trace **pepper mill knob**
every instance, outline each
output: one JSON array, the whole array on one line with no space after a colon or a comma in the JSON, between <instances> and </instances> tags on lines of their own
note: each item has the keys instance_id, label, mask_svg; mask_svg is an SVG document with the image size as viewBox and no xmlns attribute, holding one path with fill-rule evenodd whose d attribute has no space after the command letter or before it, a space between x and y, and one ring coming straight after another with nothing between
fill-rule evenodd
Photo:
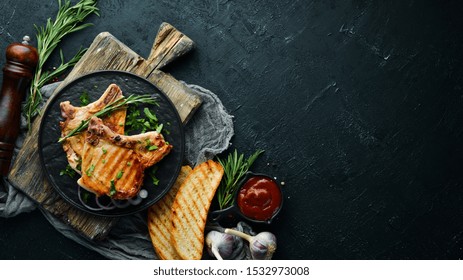
<instances>
[{"instance_id":1,"label":"pepper mill knob","mask_svg":"<svg viewBox=\"0 0 463 280\"><path fill-rule=\"evenodd\" d=\"M16 139L19 133L20 125L21 103L25 96L36 67L38 62L38 51L33 47L28 45L26 35L23 43L13 43L8 46L6 50L6 63L3 69L3 82L0 94L0 171L1 175L6 176L9 171L13 154Z\"/></svg>"}]
</instances>

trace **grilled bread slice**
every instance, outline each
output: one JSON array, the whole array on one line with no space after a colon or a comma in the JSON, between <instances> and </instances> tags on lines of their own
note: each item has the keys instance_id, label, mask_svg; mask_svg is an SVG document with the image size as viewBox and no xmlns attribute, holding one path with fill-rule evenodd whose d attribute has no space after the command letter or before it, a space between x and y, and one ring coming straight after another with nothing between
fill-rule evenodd
<instances>
[{"instance_id":1,"label":"grilled bread slice","mask_svg":"<svg viewBox=\"0 0 463 280\"><path fill-rule=\"evenodd\" d=\"M129 136L117 134L104 124L102 120L96 117L92 117L89 123L82 156L82 177L78 180L78 184L89 191L94 193L98 196L103 195L108 195L115 199L127 199L135 196L138 192L143 182L144 170L158 162L169 153L173 146L166 142L161 134L155 131Z\"/></svg>"},{"instance_id":2,"label":"grilled bread slice","mask_svg":"<svg viewBox=\"0 0 463 280\"><path fill-rule=\"evenodd\" d=\"M212 160L209 160L196 166L183 183L178 192L173 203L171 217L173 229L172 232L172 242L177 252L182 259L195 260L201 259L204 246L204 232L207 216L211 202L222 178L224 170L221 164Z\"/></svg>"},{"instance_id":3,"label":"grilled bread slice","mask_svg":"<svg viewBox=\"0 0 463 280\"><path fill-rule=\"evenodd\" d=\"M82 121L85 121L101 110L107 105L123 97L121 88L114 84L111 83L99 99L94 102L82 107L75 107L68 101L60 102L61 114L65 121L60 122L61 133L61 137L65 136L80 125ZM82 173L78 166L82 159L83 146L85 142L86 132L83 132L70 137L63 142L63 148L66 153L68 161L71 167L79 173ZM110 129L119 134L124 134L124 128L126 116L126 109L121 109L103 118L103 121Z\"/></svg>"},{"instance_id":4,"label":"grilled bread slice","mask_svg":"<svg viewBox=\"0 0 463 280\"><path fill-rule=\"evenodd\" d=\"M171 236L173 227L171 221L172 205L178 191L188 175L193 169L187 165L182 167L181 170L174 184L167 194L159 201L148 209L148 227L151 240L156 253L160 259L169 260L177 260L181 259L171 242Z\"/></svg>"}]
</instances>

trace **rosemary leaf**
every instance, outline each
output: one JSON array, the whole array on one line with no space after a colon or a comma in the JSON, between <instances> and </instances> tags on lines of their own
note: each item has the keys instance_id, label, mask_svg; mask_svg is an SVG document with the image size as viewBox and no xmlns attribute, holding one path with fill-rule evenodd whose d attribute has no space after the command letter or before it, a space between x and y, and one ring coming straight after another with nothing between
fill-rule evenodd
<instances>
[{"instance_id":1,"label":"rosemary leaf","mask_svg":"<svg viewBox=\"0 0 463 280\"><path fill-rule=\"evenodd\" d=\"M60 51L61 64L55 70L51 72L44 71L43 67L62 39L69 34L93 25L89 23L82 23L86 17L92 14L99 15L96 5L98 0L81 0L76 4L72 6L70 1L66 0L63 4L62 0L58 0L58 12L54 21L48 18L45 26L38 27L34 25L36 29L37 47L39 58L37 67L31 84L30 91L25 104L24 112L30 129L32 120L38 113L40 104L43 98L39 89L44 85L51 80L65 72L69 68L74 66L84 53L86 49L80 49L74 57L65 63L63 53Z\"/></svg>"},{"instance_id":2,"label":"rosemary leaf","mask_svg":"<svg viewBox=\"0 0 463 280\"><path fill-rule=\"evenodd\" d=\"M234 152L230 153L226 159L222 159L218 158L219 163L223 166L224 170L224 174L220 184L217 191L217 198L219 205L220 209L223 209L233 205L235 192L237 192L238 184L252 165L257 158L265 151L261 150L258 150L255 152L248 158L244 161L244 154L238 155L236 148Z\"/></svg>"}]
</instances>

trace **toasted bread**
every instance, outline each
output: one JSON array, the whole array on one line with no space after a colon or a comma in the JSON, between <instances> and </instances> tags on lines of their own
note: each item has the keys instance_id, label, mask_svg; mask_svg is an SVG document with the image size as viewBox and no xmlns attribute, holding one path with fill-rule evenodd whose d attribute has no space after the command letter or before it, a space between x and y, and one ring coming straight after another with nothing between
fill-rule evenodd
<instances>
[{"instance_id":1,"label":"toasted bread","mask_svg":"<svg viewBox=\"0 0 463 280\"><path fill-rule=\"evenodd\" d=\"M221 180L224 172L221 164L212 160L200 164L192 170L183 183L178 192L173 203L171 217L173 230L171 240L178 254L182 259L195 260L201 259L204 246L204 231L208 212L213 198Z\"/></svg>"},{"instance_id":2,"label":"toasted bread","mask_svg":"<svg viewBox=\"0 0 463 280\"><path fill-rule=\"evenodd\" d=\"M167 194L159 201L148 209L148 227L151 240L156 253L160 259L171 260L177 260L181 258L176 251L171 242L172 224L170 219L172 210L172 205L176 195L180 187L192 169L190 166L182 166L181 170L174 184Z\"/></svg>"}]
</instances>

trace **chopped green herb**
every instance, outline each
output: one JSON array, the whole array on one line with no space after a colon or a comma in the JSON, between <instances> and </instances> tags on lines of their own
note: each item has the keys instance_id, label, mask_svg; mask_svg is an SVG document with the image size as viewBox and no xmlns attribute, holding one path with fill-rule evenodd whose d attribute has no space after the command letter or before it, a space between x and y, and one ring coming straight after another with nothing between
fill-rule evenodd
<instances>
[{"instance_id":1,"label":"chopped green herb","mask_svg":"<svg viewBox=\"0 0 463 280\"><path fill-rule=\"evenodd\" d=\"M117 191L115 185L114 180L111 180L110 183L110 189L109 196L111 196L115 195Z\"/></svg>"},{"instance_id":2,"label":"chopped green herb","mask_svg":"<svg viewBox=\"0 0 463 280\"><path fill-rule=\"evenodd\" d=\"M127 162L127 166L131 166L131 162Z\"/></svg>"},{"instance_id":3,"label":"chopped green herb","mask_svg":"<svg viewBox=\"0 0 463 280\"><path fill-rule=\"evenodd\" d=\"M126 124L125 122L126 129L125 133L127 134L130 132L134 131L138 131L142 133L146 131L146 129L143 124L144 123L144 119L140 117L140 112L137 107L138 106L129 106L126 118Z\"/></svg>"},{"instance_id":4,"label":"chopped green herb","mask_svg":"<svg viewBox=\"0 0 463 280\"><path fill-rule=\"evenodd\" d=\"M154 185L157 186L159 184L159 180L156 176L156 172L158 168L157 166L153 166L153 167L147 170L147 172L151 179Z\"/></svg>"},{"instance_id":5,"label":"chopped green herb","mask_svg":"<svg viewBox=\"0 0 463 280\"><path fill-rule=\"evenodd\" d=\"M117 179L121 179L123 175L124 171L122 170L121 170L117 173L116 177Z\"/></svg>"},{"instance_id":6,"label":"chopped green herb","mask_svg":"<svg viewBox=\"0 0 463 280\"><path fill-rule=\"evenodd\" d=\"M144 112L146 116L147 118L148 116L148 119L152 121L157 122L158 120L155 114L150 111L149 108L144 108Z\"/></svg>"},{"instance_id":7,"label":"chopped green herb","mask_svg":"<svg viewBox=\"0 0 463 280\"><path fill-rule=\"evenodd\" d=\"M93 175L93 172L95 168L96 167L92 164L86 171L86 174L89 178L90 177Z\"/></svg>"},{"instance_id":8,"label":"chopped green herb","mask_svg":"<svg viewBox=\"0 0 463 280\"><path fill-rule=\"evenodd\" d=\"M76 175L76 171L68 164L65 169L60 171L60 176L67 175L72 178Z\"/></svg>"},{"instance_id":9,"label":"chopped green herb","mask_svg":"<svg viewBox=\"0 0 463 280\"><path fill-rule=\"evenodd\" d=\"M81 171L81 168L82 160L80 157L77 161L76 169L79 171Z\"/></svg>"},{"instance_id":10,"label":"chopped green herb","mask_svg":"<svg viewBox=\"0 0 463 280\"><path fill-rule=\"evenodd\" d=\"M161 124L157 126L156 131L156 132L161 133L161 132L163 128L163 124Z\"/></svg>"},{"instance_id":11,"label":"chopped green herb","mask_svg":"<svg viewBox=\"0 0 463 280\"><path fill-rule=\"evenodd\" d=\"M146 139L145 142L146 142L145 149L149 150L147 151L152 151L158 149L158 146L157 146L153 144L152 146L150 139Z\"/></svg>"},{"instance_id":12,"label":"chopped green herb","mask_svg":"<svg viewBox=\"0 0 463 280\"><path fill-rule=\"evenodd\" d=\"M104 165L106 163L106 159L103 159L102 162Z\"/></svg>"},{"instance_id":13,"label":"chopped green herb","mask_svg":"<svg viewBox=\"0 0 463 280\"><path fill-rule=\"evenodd\" d=\"M126 125L128 129L135 129L137 125L137 119L140 115L140 113L137 109L136 106L130 106L128 109L127 115L126 118Z\"/></svg>"},{"instance_id":14,"label":"chopped green herb","mask_svg":"<svg viewBox=\"0 0 463 280\"><path fill-rule=\"evenodd\" d=\"M89 95L87 91L84 91L80 96L79 98L81 102L81 106L85 106L89 104L90 102Z\"/></svg>"},{"instance_id":15,"label":"chopped green herb","mask_svg":"<svg viewBox=\"0 0 463 280\"><path fill-rule=\"evenodd\" d=\"M107 152L107 151L103 146L102 149L103 154L106 154Z\"/></svg>"},{"instance_id":16,"label":"chopped green herb","mask_svg":"<svg viewBox=\"0 0 463 280\"><path fill-rule=\"evenodd\" d=\"M153 182L154 185L157 186L159 185L159 179L154 176L151 176L151 178Z\"/></svg>"},{"instance_id":17,"label":"chopped green herb","mask_svg":"<svg viewBox=\"0 0 463 280\"><path fill-rule=\"evenodd\" d=\"M90 196L90 193L87 191L83 189L81 191L82 200L86 203L87 203Z\"/></svg>"},{"instance_id":18,"label":"chopped green herb","mask_svg":"<svg viewBox=\"0 0 463 280\"><path fill-rule=\"evenodd\" d=\"M148 108L145 107L142 112L135 106L129 106L127 114L125 128L126 126L126 132L127 136L130 132L135 131L140 133L144 133L148 131L154 131L158 129L160 125L158 122L158 119L155 113Z\"/></svg>"}]
</instances>

